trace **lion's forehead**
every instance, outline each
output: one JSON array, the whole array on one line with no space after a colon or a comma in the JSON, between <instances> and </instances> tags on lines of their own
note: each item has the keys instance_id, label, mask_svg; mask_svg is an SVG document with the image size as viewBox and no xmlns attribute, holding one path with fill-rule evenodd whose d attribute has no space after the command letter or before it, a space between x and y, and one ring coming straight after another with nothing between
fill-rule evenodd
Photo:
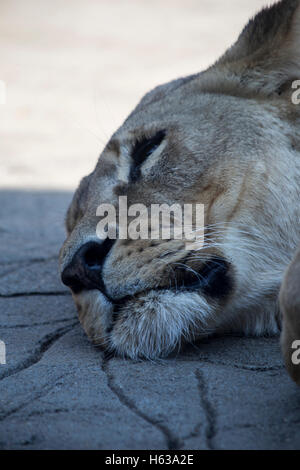
<instances>
[{"instance_id":1,"label":"lion's forehead","mask_svg":"<svg viewBox=\"0 0 300 470\"><path fill-rule=\"evenodd\" d=\"M275 103L219 93L196 91L194 80L165 96L161 92L159 99L137 109L115 133L109 141L101 155L94 171L89 179L88 189L80 195L86 199L85 209L86 217L94 218L98 205L108 203L118 207L120 196L127 196L129 205L141 203L147 206L157 203L183 203L196 202L205 205L206 221L212 223L220 217L225 220L232 214L235 219L239 218L242 210L246 211L250 208L249 200L257 201L272 182L270 175L279 175L278 171L272 171L272 167L277 164L274 155L286 152L291 140L291 123L282 119L282 106L279 110ZM141 174L137 181L131 182L130 175L134 164L132 154L135 143L145 137L149 138L164 129L166 136L159 150L147 158L140 167ZM253 195L253 186L260 187L260 191ZM194 89L186 89L193 85ZM246 195L252 190L250 197ZM265 177L269 172L269 178Z\"/></svg>"},{"instance_id":2,"label":"lion's forehead","mask_svg":"<svg viewBox=\"0 0 300 470\"><path fill-rule=\"evenodd\" d=\"M205 93L188 105L188 113L183 108L179 117L181 103L178 96L174 95L175 104L172 112L169 108L170 103L162 107L163 99L150 105L148 110L144 109L132 115L111 138L99 159L90 184L88 200L93 207L96 202L108 202L117 203L119 195L127 194L134 204L150 198L155 200L157 195L167 199L178 196L178 189L186 196L185 189L192 194L213 185L225 185L236 184L238 176L243 179L246 166L241 166L241 160L248 166L264 165L266 161L265 144L267 138L270 146L278 146L276 139L276 115L272 114L272 110L251 101L247 102L236 97L226 96L216 96ZM160 129L166 129L166 139L159 152L152 155L141 165L141 179L133 184L130 180L130 173L133 165L132 150L136 141L144 136L150 136ZM280 138L282 142L282 124L278 118L280 125ZM271 131L266 122L272 122ZM210 193L214 198L215 190ZM239 126L237 131L237 121Z\"/></svg>"}]
</instances>

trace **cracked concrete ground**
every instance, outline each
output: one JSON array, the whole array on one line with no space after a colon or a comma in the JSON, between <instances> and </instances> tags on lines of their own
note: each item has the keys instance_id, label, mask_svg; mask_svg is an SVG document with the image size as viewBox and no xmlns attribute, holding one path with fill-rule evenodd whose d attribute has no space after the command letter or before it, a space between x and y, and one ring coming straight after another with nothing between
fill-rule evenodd
<instances>
[{"instance_id":1,"label":"cracked concrete ground","mask_svg":"<svg viewBox=\"0 0 300 470\"><path fill-rule=\"evenodd\" d=\"M7 103L0 107L0 258L0 340L5 341L7 365L0 365L0 449L294 449L300 447L300 394L284 369L277 338L217 338L186 348L183 352L158 363L135 362L104 358L101 352L92 346L79 325L70 295L58 279L57 254L64 237L63 218L73 190L81 177L89 172L107 139L146 91L158 84L176 77L197 72L212 63L235 39L250 16L268 1L174 0L72 0L72 5L62 0L0 0L0 31L1 79L7 84Z\"/></svg>"},{"instance_id":2,"label":"cracked concrete ground","mask_svg":"<svg viewBox=\"0 0 300 470\"><path fill-rule=\"evenodd\" d=\"M128 361L116 358L106 360L101 351L91 345L78 322L71 297L59 280L57 273L57 253L64 237L63 215L70 198L70 193L24 192L1 191L0 196L0 265L0 339L6 343L7 365L0 365L0 449L263 449L294 449L300 447L300 397L298 388L292 383L284 369L277 338L252 338L230 337L216 338L188 347L182 352L157 363Z\"/></svg>"}]
</instances>

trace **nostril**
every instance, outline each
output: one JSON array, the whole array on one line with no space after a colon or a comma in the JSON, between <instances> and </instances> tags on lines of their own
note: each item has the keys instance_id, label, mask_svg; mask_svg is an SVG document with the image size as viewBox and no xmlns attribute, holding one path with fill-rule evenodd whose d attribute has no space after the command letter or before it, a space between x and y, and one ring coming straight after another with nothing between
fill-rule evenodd
<instances>
[{"instance_id":1,"label":"nostril","mask_svg":"<svg viewBox=\"0 0 300 470\"><path fill-rule=\"evenodd\" d=\"M103 250L101 248L101 244L100 247L92 245L92 246L85 251L83 255L83 261L85 265L88 269L101 269L103 262L103 258L104 258L103 254Z\"/></svg>"},{"instance_id":2,"label":"nostril","mask_svg":"<svg viewBox=\"0 0 300 470\"><path fill-rule=\"evenodd\" d=\"M115 241L108 238L101 243L102 244L91 242L83 247L82 255L85 266L90 270L102 270L102 265L114 242Z\"/></svg>"},{"instance_id":3,"label":"nostril","mask_svg":"<svg viewBox=\"0 0 300 470\"><path fill-rule=\"evenodd\" d=\"M84 257L84 262L88 269L101 269L102 264L102 260L101 253L99 253L99 249L94 247L91 247L85 252Z\"/></svg>"}]
</instances>

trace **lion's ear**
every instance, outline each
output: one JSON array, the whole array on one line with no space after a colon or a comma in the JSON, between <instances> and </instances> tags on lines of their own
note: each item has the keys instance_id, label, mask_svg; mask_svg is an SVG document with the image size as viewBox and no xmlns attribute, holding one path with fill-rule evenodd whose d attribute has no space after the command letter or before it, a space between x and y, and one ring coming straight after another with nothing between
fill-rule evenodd
<instances>
[{"instance_id":1,"label":"lion's ear","mask_svg":"<svg viewBox=\"0 0 300 470\"><path fill-rule=\"evenodd\" d=\"M276 93L280 94L296 79L300 79L300 0L283 0L268 8L264 9L253 18L244 29L236 42L215 65L219 68L224 69L232 75L239 78L243 86L270 94Z\"/></svg>"}]
</instances>

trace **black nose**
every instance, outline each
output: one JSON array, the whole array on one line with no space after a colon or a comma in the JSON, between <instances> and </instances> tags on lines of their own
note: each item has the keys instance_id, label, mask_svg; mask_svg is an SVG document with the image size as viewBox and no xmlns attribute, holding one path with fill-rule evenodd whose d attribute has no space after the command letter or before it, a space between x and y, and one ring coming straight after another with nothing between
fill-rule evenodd
<instances>
[{"instance_id":1,"label":"black nose","mask_svg":"<svg viewBox=\"0 0 300 470\"><path fill-rule=\"evenodd\" d=\"M105 293L105 287L102 280L102 268L104 261L114 242L114 240L107 239L101 243L95 242L89 242L80 247L80 248L75 254L71 262L63 271L61 277L63 283L72 289L75 294L85 289L97 289Z\"/></svg>"}]
</instances>

